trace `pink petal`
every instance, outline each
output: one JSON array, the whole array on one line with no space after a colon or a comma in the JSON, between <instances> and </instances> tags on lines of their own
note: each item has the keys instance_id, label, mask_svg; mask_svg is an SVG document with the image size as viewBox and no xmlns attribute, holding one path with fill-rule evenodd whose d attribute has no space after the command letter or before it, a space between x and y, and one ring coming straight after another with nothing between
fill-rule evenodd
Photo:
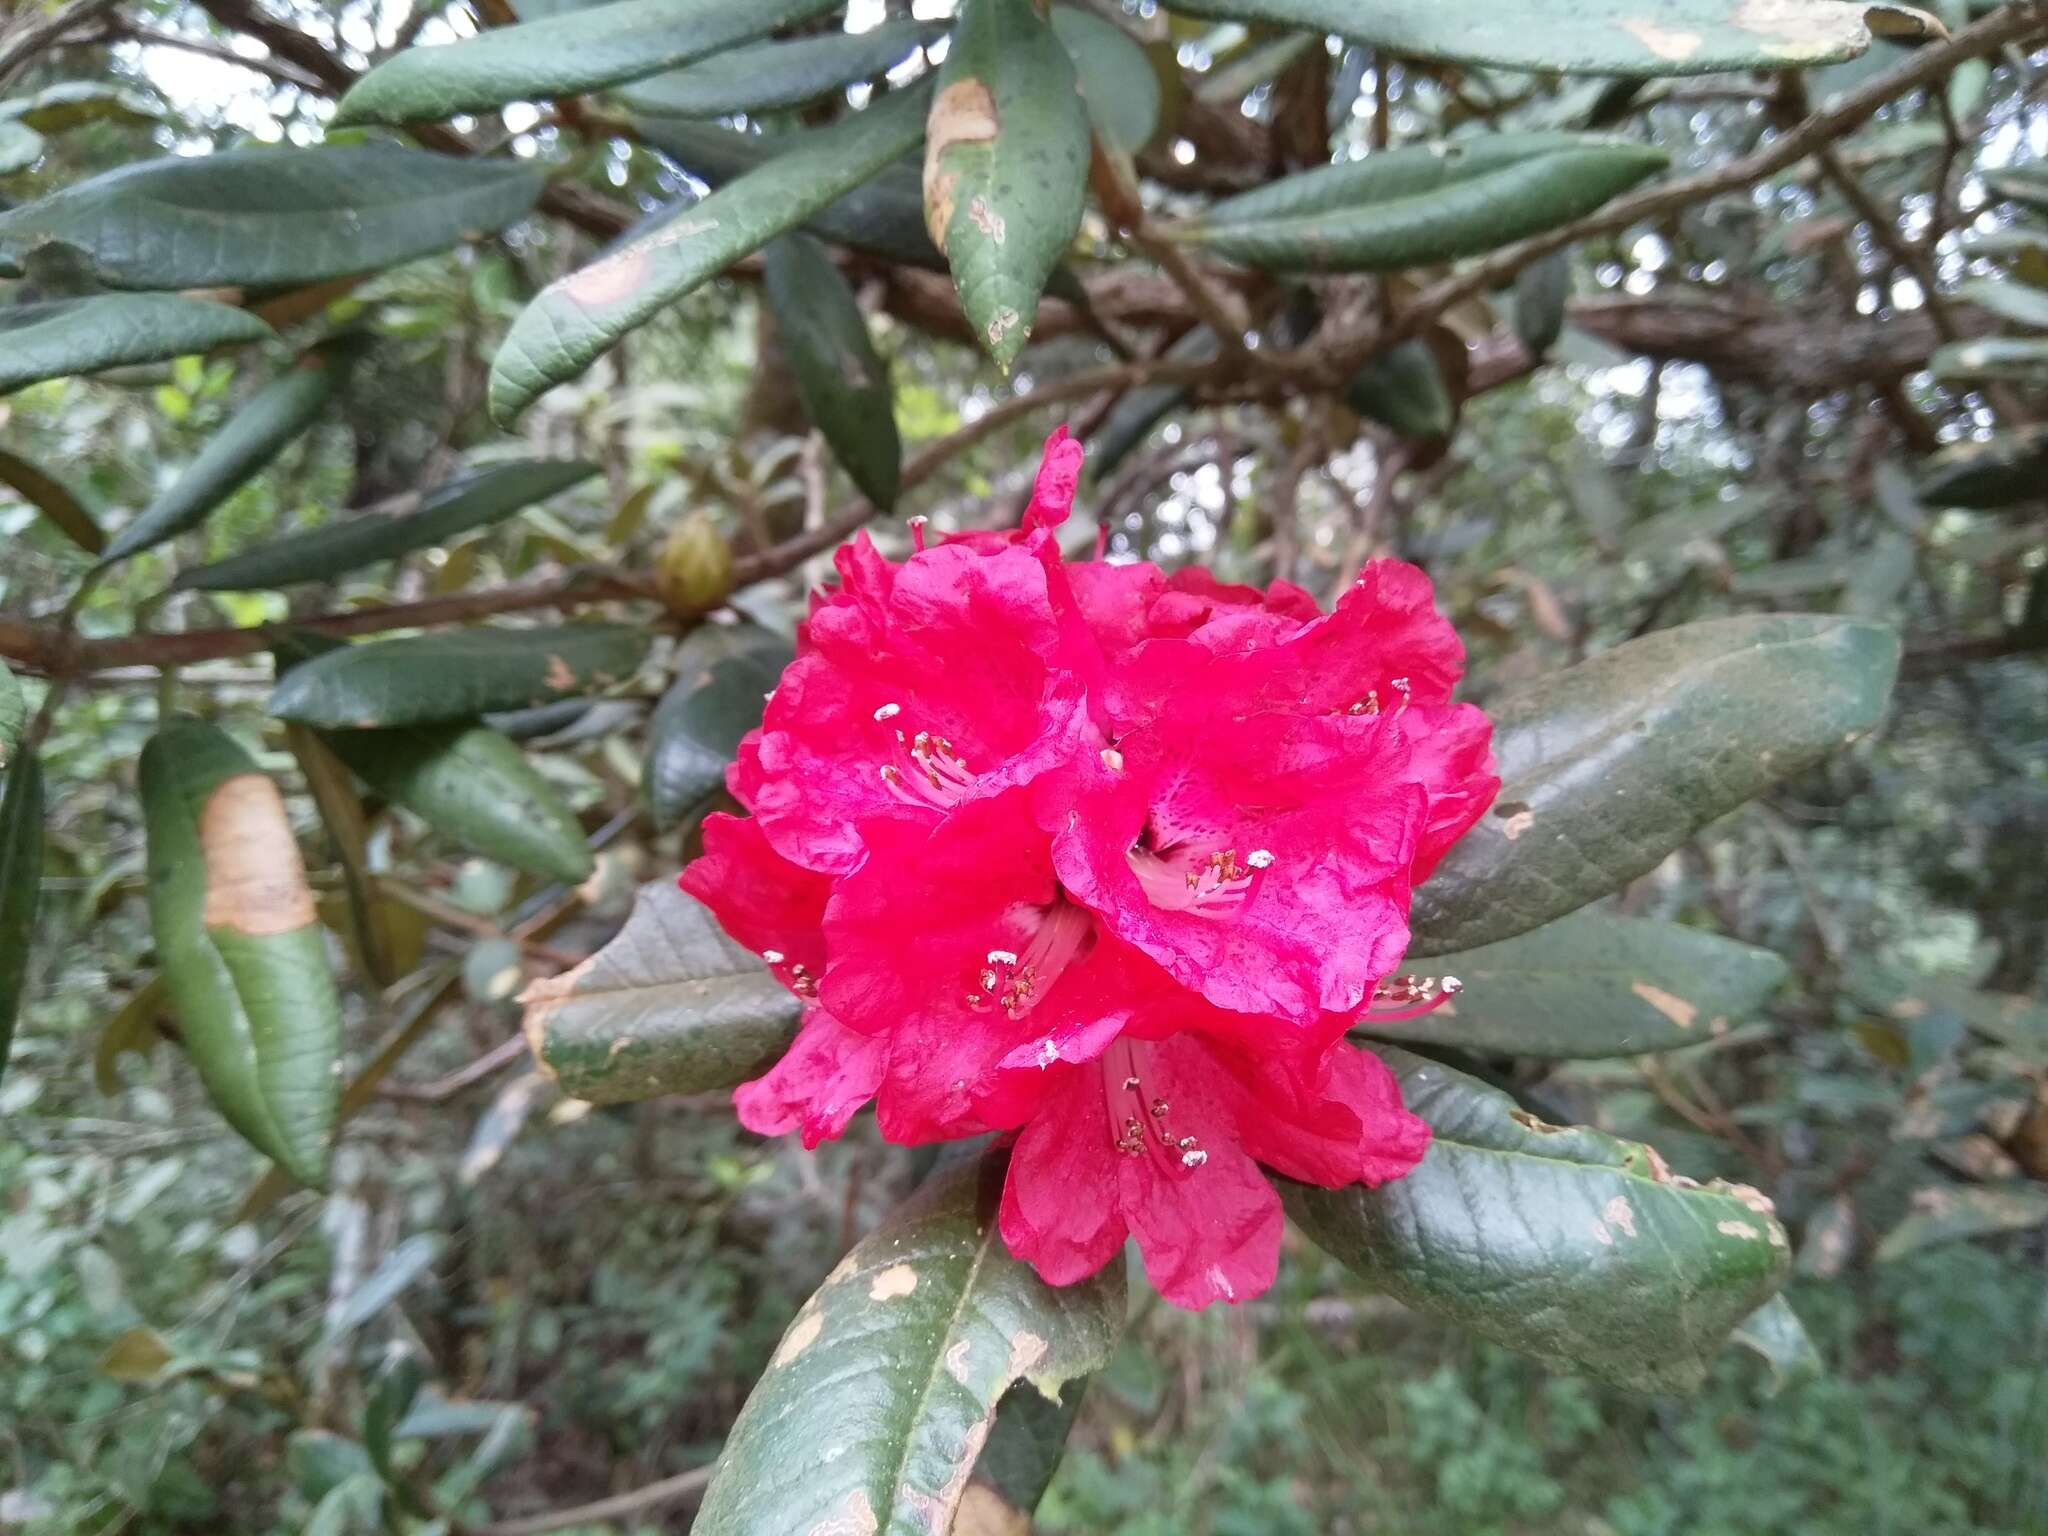
<instances>
[{"instance_id":1,"label":"pink petal","mask_svg":"<svg viewBox=\"0 0 2048 1536\"><path fill-rule=\"evenodd\" d=\"M767 1137L798 1130L806 1149L840 1136L855 1113L874 1095L881 1078L886 1047L884 1040L846 1028L822 1008L807 1009L802 1028L786 1054L767 1074L734 1090L737 1117L747 1129Z\"/></svg>"},{"instance_id":2,"label":"pink petal","mask_svg":"<svg viewBox=\"0 0 2048 1536\"><path fill-rule=\"evenodd\" d=\"M703 822L703 852L679 876L680 887L706 905L720 924L737 942L758 953L774 954L816 976L824 969L825 951L823 923L830 881L785 859L770 846L756 821L714 812Z\"/></svg>"}]
</instances>

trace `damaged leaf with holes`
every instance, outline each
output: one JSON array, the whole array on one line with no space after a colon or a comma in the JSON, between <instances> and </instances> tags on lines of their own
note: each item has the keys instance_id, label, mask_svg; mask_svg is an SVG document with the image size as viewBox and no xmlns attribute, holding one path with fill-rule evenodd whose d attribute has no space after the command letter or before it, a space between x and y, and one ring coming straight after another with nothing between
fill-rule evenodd
<instances>
[{"instance_id":1,"label":"damaged leaf with holes","mask_svg":"<svg viewBox=\"0 0 2048 1536\"><path fill-rule=\"evenodd\" d=\"M216 1107L243 1137L303 1185L322 1185L340 1098L341 1009L308 876L277 787L225 732L198 721L182 720L161 728L143 749L139 781L147 832L149 912L158 957L187 1051Z\"/></svg>"},{"instance_id":2,"label":"damaged leaf with holes","mask_svg":"<svg viewBox=\"0 0 2048 1536\"><path fill-rule=\"evenodd\" d=\"M1550 1126L1518 1107L1508 1094L1427 1058L1387 1046L1381 1051L1400 1079L1404 1101L1430 1124L1433 1141L1419 1166L1406 1177L1379 1187L1326 1190L1286 1182L1282 1191L1290 1213L1310 1237L1368 1282L1407 1304L1564 1369L1575 1369L1637 1391L1695 1389L1736 1328L1776 1293L1791 1268L1789 1241L1767 1198L1747 1185L1697 1182L1674 1173L1653 1148L1590 1129Z\"/></svg>"},{"instance_id":3,"label":"damaged leaf with holes","mask_svg":"<svg viewBox=\"0 0 2048 1536\"><path fill-rule=\"evenodd\" d=\"M1077 89L1074 66L1060 40L1028 0L966 0L934 96L926 139L923 199L928 232L947 258L963 310L979 343L1002 368L1009 369L1030 335L1041 292L1080 227L1088 169L1090 126Z\"/></svg>"},{"instance_id":4,"label":"damaged leaf with holes","mask_svg":"<svg viewBox=\"0 0 2048 1536\"><path fill-rule=\"evenodd\" d=\"M995 1224L1003 1155L959 1157L857 1245L793 1319L731 1431L692 1529L700 1536L761 1536L768 1532L839 1531L907 1535L955 1530L1002 1401L1014 1388L1059 1398L1063 1385L1106 1366L1123 1329L1126 1305L1123 1269L1117 1264L1078 1284L1052 1288L1006 1252Z\"/></svg>"},{"instance_id":5,"label":"damaged leaf with holes","mask_svg":"<svg viewBox=\"0 0 2048 1536\"><path fill-rule=\"evenodd\" d=\"M642 887L624 929L600 951L568 972L533 982L522 995L525 1034L540 1065L574 1098L600 1103L630 1102L662 1095L727 1090L767 1069L795 1035L801 1005L759 959L725 935L701 904L664 879Z\"/></svg>"},{"instance_id":6,"label":"damaged leaf with holes","mask_svg":"<svg viewBox=\"0 0 2048 1536\"><path fill-rule=\"evenodd\" d=\"M1489 812L1416 893L1410 955L1434 955L1514 937L1609 893L1649 870L1703 826L1870 731L1884 715L1900 659L1900 637L1888 626L1832 616L1789 614L1707 620L1653 633L1489 701L1501 789Z\"/></svg>"}]
</instances>

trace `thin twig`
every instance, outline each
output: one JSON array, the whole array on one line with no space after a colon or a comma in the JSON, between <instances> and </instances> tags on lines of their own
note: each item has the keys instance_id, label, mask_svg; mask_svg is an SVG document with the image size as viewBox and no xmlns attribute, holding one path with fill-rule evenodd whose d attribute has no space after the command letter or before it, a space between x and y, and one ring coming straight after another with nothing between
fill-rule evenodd
<instances>
[{"instance_id":1,"label":"thin twig","mask_svg":"<svg viewBox=\"0 0 2048 1536\"><path fill-rule=\"evenodd\" d=\"M5 42L0 42L0 85L4 85L18 68L73 29L89 21L112 6L115 0L72 0L71 4L40 20L29 22Z\"/></svg>"},{"instance_id":2,"label":"thin twig","mask_svg":"<svg viewBox=\"0 0 2048 1536\"><path fill-rule=\"evenodd\" d=\"M473 1536L536 1536L577 1526L603 1523L700 1494L710 1481L714 1467L706 1465L644 1487L580 1506L475 1527Z\"/></svg>"},{"instance_id":3,"label":"thin twig","mask_svg":"<svg viewBox=\"0 0 2048 1536\"><path fill-rule=\"evenodd\" d=\"M528 1043L523 1035L514 1035L466 1065L427 1083L386 1082L375 1090L380 1097L433 1104L445 1103L466 1089L486 1079L527 1054Z\"/></svg>"},{"instance_id":4,"label":"thin twig","mask_svg":"<svg viewBox=\"0 0 2048 1536\"><path fill-rule=\"evenodd\" d=\"M2048 31L2048 0L2020 0L1998 9L1944 41L1921 47L1897 67L1870 80L1759 149L1708 172L1655 185L1612 202L1591 216L1501 249L1423 290L1403 309L1392 325L1376 333L1341 338L1329 351L1324 372L1337 380L1347 379L1376 354L1423 331L1448 309L1505 283L1526 266L1552 252L1741 189L1789 167L1854 130L1894 98L1941 80L1958 64Z\"/></svg>"}]
</instances>

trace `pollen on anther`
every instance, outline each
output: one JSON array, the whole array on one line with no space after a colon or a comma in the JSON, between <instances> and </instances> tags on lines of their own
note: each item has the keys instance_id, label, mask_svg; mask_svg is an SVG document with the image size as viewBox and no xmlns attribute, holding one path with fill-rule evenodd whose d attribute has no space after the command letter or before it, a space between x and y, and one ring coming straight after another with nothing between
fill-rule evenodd
<instances>
[{"instance_id":1,"label":"pollen on anther","mask_svg":"<svg viewBox=\"0 0 2048 1536\"><path fill-rule=\"evenodd\" d=\"M1002 949L991 949L987 954L986 959L991 964L1004 964L1013 966L1017 964L1018 956L1013 952Z\"/></svg>"},{"instance_id":2,"label":"pollen on anther","mask_svg":"<svg viewBox=\"0 0 2048 1536\"><path fill-rule=\"evenodd\" d=\"M1271 866L1275 860L1274 854L1269 850L1261 848L1254 850L1248 854L1245 861L1249 868L1262 870Z\"/></svg>"},{"instance_id":3,"label":"pollen on anther","mask_svg":"<svg viewBox=\"0 0 2048 1536\"><path fill-rule=\"evenodd\" d=\"M1439 985L1441 993L1455 995L1464 989L1464 983L1457 977L1447 975L1441 978Z\"/></svg>"},{"instance_id":4,"label":"pollen on anther","mask_svg":"<svg viewBox=\"0 0 2048 1536\"><path fill-rule=\"evenodd\" d=\"M770 966L782 964L786 957L782 952L772 949L761 951L761 958Z\"/></svg>"},{"instance_id":5,"label":"pollen on anther","mask_svg":"<svg viewBox=\"0 0 2048 1536\"><path fill-rule=\"evenodd\" d=\"M1198 1149L1183 1152L1181 1158L1183 1166L1192 1169L1204 1165L1208 1159L1208 1155L1206 1151Z\"/></svg>"},{"instance_id":6,"label":"pollen on anther","mask_svg":"<svg viewBox=\"0 0 2048 1536\"><path fill-rule=\"evenodd\" d=\"M1122 772L1124 768L1124 758L1120 751L1114 748L1106 748L1101 751L1100 756L1103 763L1112 772Z\"/></svg>"},{"instance_id":7,"label":"pollen on anther","mask_svg":"<svg viewBox=\"0 0 2048 1536\"><path fill-rule=\"evenodd\" d=\"M884 722L898 715L901 711L901 704L894 702L889 702L881 706L874 711L873 718L876 722Z\"/></svg>"}]
</instances>

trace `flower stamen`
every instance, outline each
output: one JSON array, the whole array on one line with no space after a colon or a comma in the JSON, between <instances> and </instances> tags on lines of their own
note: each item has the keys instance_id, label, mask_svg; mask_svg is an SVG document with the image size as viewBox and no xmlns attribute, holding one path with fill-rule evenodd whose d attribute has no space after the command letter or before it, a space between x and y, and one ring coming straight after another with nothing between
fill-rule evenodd
<instances>
[{"instance_id":1,"label":"flower stamen","mask_svg":"<svg viewBox=\"0 0 2048 1536\"><path fill-rule=\"evenodd\" d=\"M897 761L881 765L880 776L896 796L904 802L942 811L950 809L971 791L976 778L947 738L929 731L918 731L913 738L899 729L896 734L898 748ZM876 713L877 720L891 718L897 706L887 705Z\"/></svg>"},{"instance_id":2,"label":"flower stamen","mask_svg":"<svg viewBox=\"0 0 2048 1536\"><path fill-rule=\"evenodd\" d=\"M1030 1012L1079 954L1092 932L1092 920L1086 909L1060 899L1045 911L1022 953L1003 948L991 948L975 972L973 985L964 997L965 1004L976 1013L997 1009L1013 1021ZM1057 1057L1057 1046L1046 1040L1040 1047L1052 1046L1053 1057L1040 1060L1043 1067Z\"/></svg>"},{"instance_id":3,"label":"flower stamen","mask_svg":"<svg viewBox=\"0 0 2048 1536\"><path fill-rule=\"evenodd\" d=\"M1368 1022L1396 1022L1424 1016L1449 1003L1463 988L1463 982L1455 976L1429 977L1406 975L1387 979L1377 985L1359 1019Z\"/></svg>"},{"instance_id":4,"label":"flower stamen","mask_svg":"<svg viewBox=\"0 0 2048 1536\"><path fill-rule=\"evenodd\" d=\"M1127 859L1152 905L1163 910L1189 911L1208 916L1220 916L1235 911L1248 897L1260 874L1272 866L1275 858L1269 850L1256 849L1241 863L1234 848L1201 855L1160 855L1141 845L1129 849Z\"/></svg>"},{"instance_id":5,"label":"flower stamen","mask_svg":"<svg viewBox=\"0 0 2048 1536\"><path fill-rule=\"evenodd\" d=\"M1176 1135L1168 1121L1172 1107L1167 1099L1155 1096L1148 1099L1136 1063L1138 1047L1130 1041L1120 1041L1112 1047L1103 1070L1103 1083L1115 1149L1125 1157L1140 1158L1155 1150L1171 1166L1176 1161L1181 1168L1192 1171L1207 1163L1209 1155L1194 1135ZM1134 1109L1125 1105L1118 1090L1111 1088L1121 1066L1121 1094L1128 1094ZM1154 1142L1147 1139L1144 1128L1148 1119L1153 1122Z\"/></svg>"}]
</instances>

